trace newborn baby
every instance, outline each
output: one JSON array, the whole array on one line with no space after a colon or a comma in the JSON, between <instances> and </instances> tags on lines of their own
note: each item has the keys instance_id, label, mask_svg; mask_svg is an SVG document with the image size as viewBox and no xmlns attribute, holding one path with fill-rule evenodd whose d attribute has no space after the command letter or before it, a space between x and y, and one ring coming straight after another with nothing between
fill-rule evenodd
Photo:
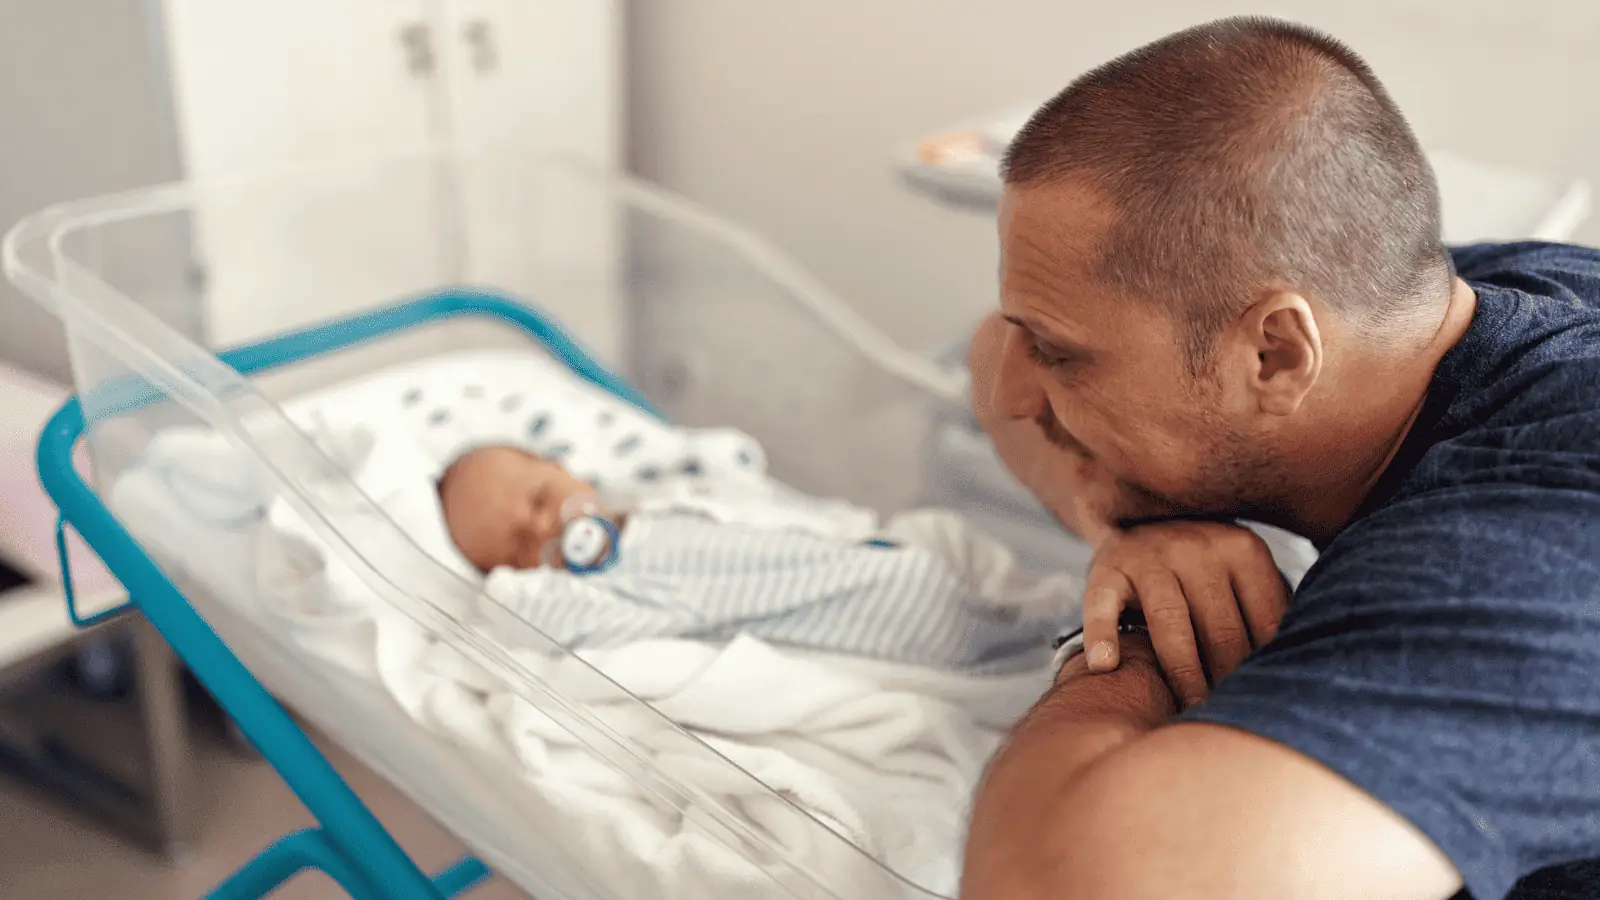
<instances>
[{"instance_id":1,"label":"newborn baby","mask_svg":"<svg viewBox=\"0 0 1600 900\"><path fill-rule=\"evenodd\" d=\"M718 641L743 633L792 647L963 671L1011 672L1049 665L1054 631L1076 607L1083 585L1069 574L1042 579L1020 572L1006 549L948 513L929 511L901 515L879 528L872 513L794 494L768 481L722 484L686 477L661 482L621 513L607 513L618 529L614 561L601 572L568 572L558 551L565 506L595 493L593 486L567 472L560 464L515 447L491 446L464 453L441 476L438 491L449 536L466 560L486 575L485 593L571 650L666 637Z\"/></svg>"},{"instance_id":2,"label":"newborn baby","mask_svg":"<svg viewBox=\"0 0 1600 900\"><path fill-rule=\"evenodd\" d=\"M560 464L512 446L487 446L462 455L444 473L437 486L450 537L466 559L484 574L503 566L530 570L551 561L544 557L546 548L559 539L563 525L562 509L568 501L594 493L594 487L568 473Z\"/></svg>"}]
</instances>

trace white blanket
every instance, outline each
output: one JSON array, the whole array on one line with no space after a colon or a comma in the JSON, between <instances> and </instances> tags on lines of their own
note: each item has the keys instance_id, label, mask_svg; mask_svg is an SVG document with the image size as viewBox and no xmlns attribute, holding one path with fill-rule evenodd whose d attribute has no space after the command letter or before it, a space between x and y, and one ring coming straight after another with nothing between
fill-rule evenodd
<instances>
[{"instance_id":1,"label":"white blanket","mask_svg":"<svg viewBox=\"0 0 1600 900\"><path fill-rule=\"evenodd\" d=\"M915 668L783 651L746 637L719 647L684 641L647 641L581 656L542 651L503 617L483 616L470 572L448 544L430 479L438 461L397 437L369 440L343 433L335 442L359 458L357 483L427 553L462 577L453 583L419 555L392 551L378 563L395 586L455 584L427 597L440 615L458 621L475 647L466 654L413 621L418 609L396 610L392 591L378 590L328 548L323 535L280 498L266 505L255 543L256 599L309 651L357 677L376 680L419 726L458 742L470 754L529 787L530 816L549 823L541 838L590 863L585 874L620 896L758 895L772 892L769 878L790 879L805 871L836 889L889 884L875 860L929 890L953 893L966 805L982 766L1003 732L1048 683L1048 671L1007 678L955 677ZM248 479L214 439L167 440L150 458L167 461L169 475L145 483L165 487L189 515L210 516L212 528L249 520ZM1030 605L1076 602L1075 580L1041 584L1023 579L1000 546L964 529L952 516L921 521L924 539L942 548L985 597ZM317 501L333 528L358 537L374 520L331 486ZM626 751L610 743L606 732L625 737ZM374 537L357 546L394 546ZM823 505L830 516L848 511Z\"/></svg>"}]
</instances>

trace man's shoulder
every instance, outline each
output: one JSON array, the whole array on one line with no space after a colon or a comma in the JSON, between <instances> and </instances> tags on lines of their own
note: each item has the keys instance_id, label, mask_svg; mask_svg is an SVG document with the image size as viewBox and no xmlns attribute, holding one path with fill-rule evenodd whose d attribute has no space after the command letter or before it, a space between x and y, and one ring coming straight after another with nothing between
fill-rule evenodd
<instances>
[{"instance_id":1,"label":"man's shoulder","mask_svg":"<svg viewBox=\"0 0 1600 900\"><path fill-rule=\"evenodd\" d=\"M1548 529L1600 516L1600 250L1561 244L1523 243L1470 246L1455 251L1461 274L1474 287L1479 303L1468 335L1440 362L1417 422L1358 519L1339 540L1341 548L1380 546L1399 537L1403 545L1429 534L1441 544L1429 561L1470 553L1468 547L1497 544L1501 553L1515 553ZM1488 530L1496 530L1492 543L1483 541Z\"/></svg>"},{"instance_id":2,"label":"man's shoulder","mask_svg":"<svg viewBox=\"0 0 1600 900\"><path fill-rule=\"evenodd\" d=\"M1477 244L1451 248L1450 252L1459 276L1470 283L1529 289L1538 294L1569 293L1588 302L1584 305L1600 306L1600 249L1581 245L1536 241L1522 241L1509 243Z\"/></svg>"},{"instance_id":3,"label":"man's shoulder","mask_svg":"<svg viewBox=\"0 0 1600 900\"><path fill-rule=\"evenodd\" d=\"M1524 242L1466 247L1453 251L1460 275L1473 287L1478 302L1473 325L1464 339L1441 362L1431 391L1450 398L1439 438L1458 433L1468 444L1476 440L1535 448L1600 452L1600 438L1586 444L1600 427L1600 250L1576 245Z\"/></svg>"},{"instance_id":4,"label":"man's shoulder","mask_svg":"<svg viewBox=\"0 0 1600 900\"><path fill-rule=\"evenodd\" d=\"M1405 571L1420 584L1492 584L1509 577L1527 591L1534 588L1565 597L1582 580L1585 593L1592 591L1594 559L1600 559L1600 532L1588 525L1600 520L1600 358L1560 360L1456 402L1454 412L1420 440L1401 471L1385 476L1382 489L1324 553L1317 569L1340 568L1340 578L1366 579L1368 569L1382 569L1390 579Z\"/></svg>"},{"instance_id":5,"label":"man's shoulder","mask_svg":"<svg viewBox=\"0 0 1600 900\"><path fill-rule=\"evenodd\" d=\"M1446 491L1467 516L1480 496L1490 503L1501 504L1511 495L1521 495L1533 506L1546 491L1581 491L1595 498L1594 514L1600 514L1600 325L1596 323L1594 339L1584 346L1516 347L1497 376L1463 388L1454 398L1447 413L1432 426L1409 457L1412 463L1401 479L1393 480L1392 502Z\"/></svg>"}]
</instances>

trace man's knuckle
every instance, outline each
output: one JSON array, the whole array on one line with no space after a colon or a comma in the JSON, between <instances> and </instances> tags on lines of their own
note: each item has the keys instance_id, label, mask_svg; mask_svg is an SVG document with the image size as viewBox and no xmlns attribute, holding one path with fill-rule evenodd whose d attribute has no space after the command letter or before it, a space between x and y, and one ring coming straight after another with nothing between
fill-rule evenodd
<instances>
[{"instance_id":1,"label":"man's knuckle","mask_svg":"<svg viewBox=\"0 0 1600 900\"><path fill-rule=\"evenodd\" d=\"M1230 547L1234 552L1245 556L1258 558L1265 557L1270 558L1271 554L1270 549L1263 539L1253 531L1245 528L1235 528L1236 533L1230 537Z\"/></svg>"},{"instance_id":2,"label":"man's knuckle","mask_svg":"<svg viewBox=\"0 0 1600 900\"><path fill-rule=\"evenodd\" d=\"M1213 626L1207 629L1207 638L1209 642L1217 646L1226 647L1234 647L1248 645L1248 636L1242 625L1229 624L1220 626Z\"/></svg>"},{"instance_id":3,"label":"man's knuckle","mask_svg":"<svg viewBox=\"0 0 1600 900\"><path fill-rule=\"evenodd\" d=\"M1224 568L1214 567L1197 574L1193 589L1190 593L1197 607L1202 609L1221 611L1236 608L1238 601L1230 571Z\"/></svg>"},{"instance_id":4,"label":"man's knuckle","mask_svg":"<svg viewBox=\"0 0 1600 900\"><path fill-rule=\"evenodd\" d=\"M1089 570L1089 579L1091 583L1102 584L1115 582L1125 577L1127 566L1118 553L1102 551L1093 558Z\"/></svg>"},{"instance_id":5,"label":"man's knuckle","mask_svg":"<svg viewBox=\"0 0 1600 900\"><path fill-rule=\"evenodd\" d=\"M1130 579L1143 579L1165 572L1166 568L1157 557L1147 550L1142 549L1135 552L1125 554L1119 561L1118 570Z\"/></svg>"},{"instance_id":6,"label":"man's knuckle","mask_svg":"<svg viewBox=\"0 0 1600 900\"><path fill-rule=\"evenodd\" d=\"M1171 571L1183 568L1188 563L1198 557L1202 553L1195 548L1179 542L1174 542L1163 545L1153 554L1152 567L1167 571Z\"/></svg>"},{"instance_id":7,"label":"man's knuckle","mask_svg":"<svg viewBox=\"0 0 1600 900\"><path fill-rule=\"evenodd\" d=\"M1108 574L1112 572L1124 569L1130 561L1137 558L1135 554L1130 553L1126 544L1107 544L1093 557L1092 571L1102 570Z\"/></svg>"},{"instance_id":8,"label":"man's knuckle","mask_svg":"<svg viewBox=\"0 0 1600 900\"><path fill-rule=\"evenodd\" d=\"M1212 522L1203 523L1201 532L1207 541L1216 546L1240 546L1254 535L1247 527L1229 523Z\"/></svg>"},{"instance_id":9,"label":"man's knuckle","mask_svg":"<svg viewBox=\"0 0 1600 900\"><path fill-rule=\"evenodd\" d=\"M1084 596L1084 606L1086 610L1100 612L1120 605L1122 599L1120 594L1103 586L1091 586Z\"/></svg>"},{"instance_id":10,"label":"man's knuckle","mask_svg":"<svg viewBox=\"0 0 1600 900\"><path fill-rule=\"evenodd\" d=\"M1202 551L1207 547L1209 542L1203 533L1187 529L1183 529L1171 533L1162 543L1163 547L1168 551L1189 554Z\"/></svg>"},{"instance_id":11,"label":"man's knuckle","mask_svg":"<svg viewBox=\"0 0 1600 900\"><path fill-rule=\"evenodd\" d=\"M1170 631L1188 627L1190 623L1190 615L1188 609L1181 605L1161 604L1153 607L1147 605L1142 608L1148 625L1163 631Z\"/></svg>"},{"instance_id":12,"label":"man's knuckle","mask_svg":"<svg viewBox=\"0 0 1600 900\"><path fill-rule=\"evenodd\" d=\"M1204 677L1202 667L1196 662L1185 661L1181 663L1175 663L1167 667L1169 675L1174 681L1185 684L1198 682L1203 684Z\"/></svg>"}]
</instances>

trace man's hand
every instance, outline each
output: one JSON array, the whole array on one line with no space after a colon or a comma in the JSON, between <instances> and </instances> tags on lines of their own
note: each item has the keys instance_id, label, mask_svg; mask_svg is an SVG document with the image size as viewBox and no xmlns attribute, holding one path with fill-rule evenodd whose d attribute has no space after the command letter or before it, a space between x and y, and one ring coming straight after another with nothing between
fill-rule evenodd
<instances>
[{"instance_id":1,"label":"man's hand","mask_svg":"<svg viewBox=\"0 0 1600 900\"><path fill-rule=\"evenodd\" d=\"M1231 673L1253 650L1273 639L1289 601L1289 590L1266 544L1252 531L1238 526L1207 522L1166 522L1139 526L1116 533L1100 545L1093 560L1084 601L1085 666L1096 673L1114 670L1119 663L1118 619L1125 607L1137 607L1143 612L1158 659L1173 690L1185 708L1200 702L1208 694L1208 670L1211 683Z\"/></svg>"}]
</instances>

